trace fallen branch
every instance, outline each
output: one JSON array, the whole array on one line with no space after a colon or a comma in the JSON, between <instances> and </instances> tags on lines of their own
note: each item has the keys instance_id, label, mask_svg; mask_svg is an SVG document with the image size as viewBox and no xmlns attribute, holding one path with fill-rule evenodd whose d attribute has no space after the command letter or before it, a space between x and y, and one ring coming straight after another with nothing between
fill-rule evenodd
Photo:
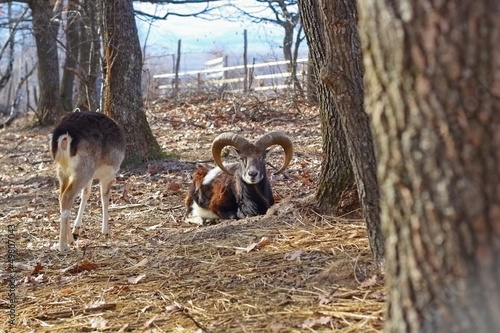
<instances>
[{"instance_id":1,"label":"fallen branch","mask_svg":"<svg viewBox=\"0 0 500 333\"><path fill-rule=\"evenodd\" d=\"M130 208L134 208L146 206L146 204L127 204L129 205L115 206L109 206L109 211L118 210L126 209Z\"/></svg>"},{"instance_id":2,"label":"fallen branch","mask_svg":"<svg viewBox=\"0 0 500 333\"><path fill-rule=\"evenodd\" d=\"M104 304L98 306L81 309L74 309L54 312L48 313L35 317L37 319L42 320L46 320L72 317L81 314L92 313L101 311L112 310L116 309L116 303L110 303Z\"/></svg>"}]
</instances>

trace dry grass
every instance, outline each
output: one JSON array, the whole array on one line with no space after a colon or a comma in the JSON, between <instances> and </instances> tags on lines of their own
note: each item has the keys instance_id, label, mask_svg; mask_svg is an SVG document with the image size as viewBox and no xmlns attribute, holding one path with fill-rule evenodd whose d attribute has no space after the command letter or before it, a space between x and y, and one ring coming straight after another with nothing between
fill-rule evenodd
<instances>
[{"instance_id":1,"label":"dry grass","mask_svg":"<svg viewBox=\"0 0 500 333\"><path fill-rule=\"evenodd\" d=\"M153 162L141 169L124 172L118 179L113 192L109 240L99 236L101 212L96 188L84 216L83 234L70 251L59 253L56 249L59 219L56 182L47 151L46 136L50 129L21 129L21 122L0 134L0 197L1 263L0 331L19 332L320 332L380 332L385 292L370 260L371 256L363 221L319 216L309 208L321 161L321 139L316 111L301 105L287 105L271 99L174 103L156 102L148 113L153 130L163 148L180 155L181 159ZM272 182L280 202L264 216L200 227L196 227L182 222L182 200L189 182L189 176L197 162L210 160L208 148L214 135L227 130L237 130L258 135L270 129L283 130L293 135L297 153L293 164L284 177L273 177ZM8 324L8 277L16 273L16 325ZM15 238L17 249L13 271L7 270L7 225L16 225ZM276 153L271 162L279 165L280 154Z\"/></svg>"}]
</instances>

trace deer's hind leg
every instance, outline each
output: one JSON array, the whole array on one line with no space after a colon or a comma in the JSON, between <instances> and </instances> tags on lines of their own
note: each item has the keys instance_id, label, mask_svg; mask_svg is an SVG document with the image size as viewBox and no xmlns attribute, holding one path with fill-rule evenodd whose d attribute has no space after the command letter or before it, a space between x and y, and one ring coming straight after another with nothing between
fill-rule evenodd
<instances>
[{"instance_id":1,"label":"deer's hind leg","mask_svg":"<svg viewBox=\"0 0 500 333\"><path fill-rule=\"evenodd\" d=\"M82 224L83 215L86 205L91 193L92 183L92 178L84 187L81 191L81 200L77 216L75 220L72 232L73 238L76 240L78 237L80 232L80 228Z\"/></svg>"},{"instance_id":2,"label":"deer's hind leg","mask_svg":"<svg viewBox=\"0 0 500 333\"><path fill-rule=\"evenodd\" d=\"M107 237L109 232L108 220L109 218L109 209L110 193L111 189L115 176L114 174L107 177L101 178L100 181L101 198L102 206L102 234Z\"/></svg>"},{"instance_id":3,"label":"deer's hind leg","mask_svg":"<svg viewBox=\"0 0 500 333\"><path fill-rule=\"evenodd\" d=\"M70 220L71 208L78 194L91 180L92 176L92 172L84 172L68 175L59 170L58 175L60 183L60 192L59 196L61 219L59 243L59 249L62 251L66 250L70 247L68 245L74 242L73 234L72 234L70 226Z\"/></svg>"}]
</instances>

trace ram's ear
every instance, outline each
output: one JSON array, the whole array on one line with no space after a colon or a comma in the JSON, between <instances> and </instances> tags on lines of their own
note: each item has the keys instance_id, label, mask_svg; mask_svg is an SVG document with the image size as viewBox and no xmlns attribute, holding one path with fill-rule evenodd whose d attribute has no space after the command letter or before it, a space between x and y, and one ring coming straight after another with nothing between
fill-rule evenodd
<instances>
[{"instance_id":1,"label":"ram's ear","mask_svg":"<svg viewBox=\"0 0 500 333\"><path fill-rule=\"evenodd\" d=\"M279 146L275 145L272 146L266 149L266 159L269 156L271 152L275 150L277 148L279 148Z\"/></svg>"},{"instance_id":2,"label":"ram's ear","mask_svg":"<svg viewBox=\"0 0 500 333\"><path fill-rule=\"evenodd\" d=\"M231 146L226 146L224 149L228 152L222 155L224 156L233 155L233 156L238 157L240 156L239 152L235 147Z\"/></svg>"}]
</instances>

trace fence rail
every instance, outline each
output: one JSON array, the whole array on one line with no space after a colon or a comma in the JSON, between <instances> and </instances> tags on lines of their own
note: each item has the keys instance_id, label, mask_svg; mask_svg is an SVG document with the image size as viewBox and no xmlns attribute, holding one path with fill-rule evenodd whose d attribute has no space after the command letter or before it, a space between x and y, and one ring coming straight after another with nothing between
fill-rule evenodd
<instances>
[{"instance_id":1,"label":"fence rail","mask_svg":"<svg viewBox=\"0 0 500 333\"><path fill-rule=\"evenodd\" d=\"M243 92L245 80L247 80L247 86L249 91L261 91L278 90L292 88L294 84L289 71L289 61L281 61L250 64L246 66L247 72L245 72L245 65L229 66L225 66L228 58L223 57L211 60L205 63L205 69L175 73L158 74L153 76L154 84L157 94L158 95L174 91L176 78L177 76L179 90L195 90L200 91L214 89L233 92ZM297 79L303 84L307 73L307 58L297 59Z\"/></svg>"}]
</instances>

